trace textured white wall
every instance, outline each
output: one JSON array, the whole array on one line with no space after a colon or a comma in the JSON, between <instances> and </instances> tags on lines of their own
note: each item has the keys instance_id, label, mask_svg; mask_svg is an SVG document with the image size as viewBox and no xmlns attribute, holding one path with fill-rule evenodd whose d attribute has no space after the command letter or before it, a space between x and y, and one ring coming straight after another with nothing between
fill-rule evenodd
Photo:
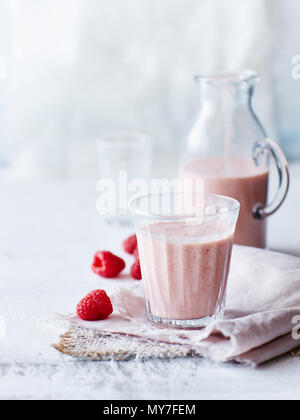
<instances>
[{"instance_id":1,"label":"textured white wall","mask_svg":"<svg viewBox=\"0 0 300 420\"><path fill-rule=\"evenodd\" d=\"M0 53L7 55L9 64L8 95L6 124L9 149L13 158L14 171L21 175L54 176L94 176L95 160L94 146L95 140L104 131L115 129L142 129L154 135L161 160L174 165L176 152L180 141L185 135L196 109L197 95L192 76L197 73L205 73L220 69L230 69L238 67L252 67L262 73L263 81L256 100L258 111L267 128L274 133L271 87L270 54L272 50L272 32L268 10L269 0L137 0L4 0L0 3L9 6L10 18L5 30L0 24L0 35L5 32L6 46L10 45L9 52Z\"/></svg>"},{"instance_id":2,"label":"textured white wall","mask_svg":"<svg viewBox=\"0 0 300 420\"><path fill-rule=\"evenodd\" d=\"M273 99L274 113L281 141L289 158L293 160L300 159L300 127L299 118L300 96L300 80L294 80L292 76L292 58L296 56L300 55L300 47L299 43L300 37L300 2L297 0L272 0L268 0L269 7L271 12L271 19L273 31L273 50L271 62L271 66L273 93Z\"/></svg>"}]
</instances>

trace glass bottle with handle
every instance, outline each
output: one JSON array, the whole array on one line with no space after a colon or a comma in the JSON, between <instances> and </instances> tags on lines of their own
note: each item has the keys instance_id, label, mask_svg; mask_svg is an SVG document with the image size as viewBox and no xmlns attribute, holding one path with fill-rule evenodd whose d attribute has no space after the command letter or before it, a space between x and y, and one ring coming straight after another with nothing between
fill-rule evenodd
<instances>
[{"instance_id":1,"label":"glass bottle with handle","mask_svg":"<svg viewBox=\"0 0 300 420\"><path fill-rule=\"evenodd\" d=\"M216 193L226 195L237 199L241 205L240 215L235 238L235 242L242 245L254 246L262 248L266 248L266 218L277 211L285 200L289 187L289 174L288 165L284 155L280 148L273 140L269 139L261 123L253 110L252 101L255 85L260 81L258 74L251 70L244 70L238 73L226 74L218 74L211 77L196 76L196 81L199 88L201 101L196 121L187 139L183 142L181 151L180 172L181 179L199 179L203 180L206 193ZM279 174L279 185L275 198L268 204L268 190L271 159L274 159Z\"/></svg>"}]
</instances>

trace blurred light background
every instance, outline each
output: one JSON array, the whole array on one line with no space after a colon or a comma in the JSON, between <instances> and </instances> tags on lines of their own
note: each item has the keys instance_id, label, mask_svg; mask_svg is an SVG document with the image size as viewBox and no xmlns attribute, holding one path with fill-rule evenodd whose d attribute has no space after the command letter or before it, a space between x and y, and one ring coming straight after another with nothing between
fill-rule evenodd
<instances>
[{"instance_id":1,"label":"blurred light background","mask_svg":"<svg viewBox=\"0 0 300 420\"><path fill-rule=\"evenodd\" d=\"M185 137L195 114L198 99L192 75L224 69L254 68L262 75L262 83L258 88L255 100L255 107L269 134L281 142L290 159L300 158L300 120L299 116L300 80L294 80L291 75L293 56L300 54L300 0L0 0L0 166L14 176L39 177L86 178L96 176L95 142L103 132L115 130L143 130L152 134L156 140L157 171L166 176L174 170L180 141Z\"/></svg>"}]
</instances>

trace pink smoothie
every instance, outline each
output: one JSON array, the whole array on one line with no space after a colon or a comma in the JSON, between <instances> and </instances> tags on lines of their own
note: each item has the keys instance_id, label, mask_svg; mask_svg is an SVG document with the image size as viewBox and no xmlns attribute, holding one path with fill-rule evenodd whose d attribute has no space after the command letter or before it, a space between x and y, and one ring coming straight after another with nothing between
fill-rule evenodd
<instances>
[{"instance_id":1,"label":"pink smoothie","mask_svg":"<svg viewBox=\"0 0 300 420\"><path fill-rule=\"evenodd\" d=\"M155 317L176 320L191 320L200 319L214 315L223 303L226 287L233 241L233 234L228 234L228 226L220 222L205 222L200 225L192 225L179 222L159 223L147 226L140 231L138 235L141 265L145 288L145 296L148 308Z\"/></svg>"},{"instance_id":2,"label":"pink smoothie","mask_svg":"<svg viewBox=\"0 0 300 420\"><path fill-rule=\"evenodd\" d=\"M259 204L265 207L267 198L269 174L267 169L257 167L252 160L232 158L228 161L223 158L208 158L195 160L188 162L183 168L180 174L181 178L204 179L205 192L225 195L237 199L241 205L240 215L235 236L235 243L242 245L254 246L262 248L266 248L266 221L254 219L252 209Z\"/></svg>"}]
</instances>

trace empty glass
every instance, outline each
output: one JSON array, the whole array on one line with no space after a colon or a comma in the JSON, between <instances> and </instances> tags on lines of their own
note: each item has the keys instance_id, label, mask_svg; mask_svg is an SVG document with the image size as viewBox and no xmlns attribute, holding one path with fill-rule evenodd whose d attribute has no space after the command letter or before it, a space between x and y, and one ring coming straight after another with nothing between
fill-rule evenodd
<instances>
[{"instance_id":1,"label":"empty glass","mask_svg":"<svg viewBox=\"0 0 300 420\"><path fill-rule=\"evenodd\" d=\"M128 209L128 203L134 196L139 186L147 185L151 174L152 156L152 139L149 135L139 132L120 132L105 135L99 140L97 149L99 182L97 190L100 194L97 203L98 212L104 215L107 222L127 225L131 223L131 219Z\"/></svg>"}]
</instances>

